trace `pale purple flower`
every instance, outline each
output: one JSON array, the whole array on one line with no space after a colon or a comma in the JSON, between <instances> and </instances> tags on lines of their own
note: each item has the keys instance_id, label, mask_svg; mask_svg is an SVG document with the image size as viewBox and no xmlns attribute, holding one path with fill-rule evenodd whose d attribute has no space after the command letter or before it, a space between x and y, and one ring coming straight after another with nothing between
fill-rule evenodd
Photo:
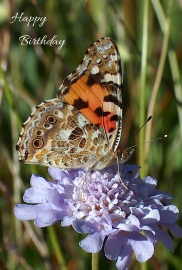
<instances>
[{"instance_id":1,"label":"pale purple flower","mask_svg":"<svg viewBox=\"0 0 182 270\"><path fill-rule=\"evenodd\" d=\"M86 233L89 235L79 243L85 252L95 253L99 252L103 246L106 257L111 260L117 260L116 265L119 270L128 269L133 252L139 262L144 262L150 258L154 252L154 247L159 240L169 249L173 251L173 243L172 239L166 232L163 227L168 229L174 237L182 237L182 230L176 223L179 217L179 212L176 206L171 204L172 197L156 189L157 180L149 176L141 180L138 171L139 166L133 165L124 165L120 179L117 173L117 166L113 166L102 171L88 172L86 176L84 171L80 170L71 170L71 171L49 168L49 173L54 181L50 182L39 176L33 174L30 181L31 187L25 191L23 199L28 204L20 204L16 205L14 210L15 216L21 220L34 220L35 225L39 227L47 227L60 220L62 226L67 226L71 225L77 233Z\"/></svg>"}]
</instances>

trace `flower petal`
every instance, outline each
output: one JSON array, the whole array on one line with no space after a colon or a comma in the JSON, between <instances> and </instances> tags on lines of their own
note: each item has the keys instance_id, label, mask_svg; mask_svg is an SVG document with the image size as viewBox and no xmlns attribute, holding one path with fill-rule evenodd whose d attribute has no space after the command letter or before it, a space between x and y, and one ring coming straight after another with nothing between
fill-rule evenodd
<instances>
[{"instance_id":1,"label":"flower petal","mask_svg":"<svg viewBox=\"0 0 182 270\"><path fill-rule=\"evenodd\" d=\"M158 222L160 219L160 214L158 209L152 209L148 207L149 212L144 216L142 222L143 220L145 224L149 224Z\"/></svg>"},{"instance_id":2,"label":"flower petal","mask_svg":"<svg viewBox=\"0 0 182 270\"><path fill-rule=\"evenodd\" d=\"M75 219L75 217L73 216L69 216L71 217L67 216L62 220L61 225L62 226L64 227L68 226L72 225L72 224Z\"/></svg>"},{"instance_id":3,"label":"flower petal","mask_svg":"<svg viewBox=\"0 0 182 270\"><path fill-rule=\"evenodd\" d=\"M122 240L123 239L118 237L118 234L114 235L112 235L108 237L104 246L104 251L107 258L111 260L116 260L120 252L122 244L123 244Z\"/></svg>"},{"instance_id":4,"label":"flower petal","mask_svg":"<svg viewBox=\"0 0 182 270\"><path fill-rule=\"evenodd\" d=\"M131 260L132 253L132 249L130 245L127 243L125 243L122 247L121 249L116 263L116 267L120 270L127 270L129 267Z\"/></svg>"},{"instance_id":5,"label":"flower petal","mask_svg":"<svg viewBox=\"0 0 182 270\"><path fill-rule=\"evenodd\" d=\"M75 220L72 225L75 230L79 233L92 233L96 231L98 232L99 231L98 228L98 224L94 222L91 222L83 220Z\"/></svg>"},{"instance_id":6,"label":"flower petal","mask_svg":"<svg viewBox=\"0 0 182 270\"><path fill-rule=\"evenodd\" d=\"M121 223L116 227L122 231L127 231L130 232L137 231L140 229L136 226L131 224L127 224Z\"/></svg>"},{"instance_id":7,"label":"flower petal","mask_svg":"<svg viewBox=\"0 0 182 270\"><path fill-rule=\"evenodd\" d=\"M31 220L35 219L39 211L39 206L35 205L34 205L19 204L14 207L14 213L17 218L21 220Z\"/></svg>"},{"instance_id":8,"label":"flower petal","mask_svg":"<svg viewBox=\"0 0 182 270\"><path fill-rule=\"evenodd\" d=\"M80 247L87 252L92 253L96 253L100 251L103 245L103 243L105 236L101 233L94 233L89 235L79 243Z\"/></svg>"},{"instance_id":9,"label":"flower petal","mask_svg":"<svg viewBox=\"0 0 182 270\"><path fill-rule=\"evenodd\" d=\"M67 215L67 211L59 211L52 209L52 204L45 204L35 205L31 205L17 204L14 209L14 213L17 218L21 220L35 220L35 225L39 227L45 227L53 224L57 221L63 219L64 216Z\"/></svg>"},{"instance_id":10,"label":"flower petal","mask_svg":"<svg viewBox=\"0 0 182 270\"><path fill-rule=\"evenodd\" d=\"M48 172L51 177L56 181L58 181L62 179L63 178L69 177L69 172L66 170L61 170L57 168L49 167L48 168Z\"/></svg>"},{"instance_id":11,"label":"flower petal","mask_svg":"<svg viewBox=\"0 0 182 270\"><path fill-rule=\"evenodd\" d=\"M51 182L49 182L42 177L38 175L33 174L31 177L30 181L30 185L33 187L40 188L50 188L51 184Z\"/></svg>"},{"instance_id":12,"label":"flower petal","mask_svg":"<svg viewBox=\"0 0 182 270\"><path fill-rule=\"evenodd\" d=\"M173 223L174 224L162 224L164 225L168 228L169 228L173 236L177 238L181 238L182 236L182 230L177 224Z\"/></svg>"},{"instance_id":13,"label":"flower petal","mask_svg":"<svg viewBox=\"0 0 182 270\"><path fill-rule=\"evenodd\" d=\"M46 209L44 210L39 212L37 216L37 217L34 222L37 227L46 227L52 225L56 222L62 219L62 213L51 209Z\"/></svg>"},{"instance_id":14,"label":"flower petal","mask_svg":"<svg viewBox=\"0 0 182 270\"><path fill-rule=\"evenodd\" d=\"M133 234L132 239L131 237L128 241L131 246L133 251L135 252L136 258L139 262L144 262L151 258L154 252L154 247L152 243L148 241L148 239L147 238L140 234Z\"/></svg>"},{"instance_id":15,"label":"flower petal","mask_svg":"<svg viewBox=\"0 0 182 270\"><path fill-rule=\"evenodd\" d=\"M34 187L30 187L32 188L27 189L24 194L23 198L24 202L29 203L44 203L48 202L49 198L52 193L53 192L48 190L50 189L46 189L42 187L41 189L38 189Z\"/></svg>"},{"instance_id":16,"label":"flower petal","mask_svg":"<svg viewBox=\"0 0 182 270\"><path fill-rule=\"evenodd\" d=\"M173 242L170 236L156 225L152 224L154 225L151 225L151 226L155 232L156 238L164 244L169 250L173 251Z\"/></svg>"},{"instance_id":17,"label":"flower petal","mask_svg":"<svg viewBox=\"0 0 182 270\"><path fill-rule=\"evenodd\" d=\"M163 209L160 210L160 217L161 215L160 222L163 223L172 223L176 222L179 218L179 211L177 207L173 205L167 205L169 206L164 206Z\"/></svg>"},{"instance_id":18,"label":"flower petal","mask_svg":"<svg viewBox=\"0 0 182 270\"><path fill-rule=\"evenodd\" d=\"M157 184L157 180L156 179L151 177L152 176L148 176L143 179L143 180L146 185L145 184L146 188L147 186L148 192L150 195L152 191L153 191Z\"/></svg>"}]
</instances>

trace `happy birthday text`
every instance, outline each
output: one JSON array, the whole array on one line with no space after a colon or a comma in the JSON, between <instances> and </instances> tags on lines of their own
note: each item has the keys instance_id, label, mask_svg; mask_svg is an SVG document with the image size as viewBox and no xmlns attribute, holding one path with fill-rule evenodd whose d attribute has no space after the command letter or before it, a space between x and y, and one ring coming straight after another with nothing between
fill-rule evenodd
<instances>
[{"instance_id":1,"label":"happy birthday text","mask_svg":"<svg viewBox=\"0 0 182 270\"><path fill-rule=\"evenodd\" d=\"M47 45L51 46L56 45L58 46L58 49L59 51L66 42L65 40L58 40L56 35L49 39L47 39L47 35L45 35L42 37L38 37L37 39L33 38L29 35L23 35L19 37L20 44L25 46L26 45ZM31 17L26 16L25 17L23 12L19 15L18 11L13 17L12 15L12 20L9 22L12 24L16 21L20 22L21 23L26 23L26 25L27 27L32 26L34 27L37 23L39 27L42 27L47 20L47 18L46 17L42 17L34 16L36 17L30 16Z\"/></svg>"}]
</instances>

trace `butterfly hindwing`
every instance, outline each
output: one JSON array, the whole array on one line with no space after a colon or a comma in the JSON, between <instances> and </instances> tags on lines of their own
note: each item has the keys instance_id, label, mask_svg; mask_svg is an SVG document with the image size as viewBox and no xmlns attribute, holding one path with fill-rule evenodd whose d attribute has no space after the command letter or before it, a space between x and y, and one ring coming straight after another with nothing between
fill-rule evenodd
<instances>
[{"instance_id":1,"label":"butterfly hindwing","mask_svg":"<svg viewBox=\"0 0 182 270\"><path fill-rule=\"evenodd\" d=\"M79 168L81 167L86 169L93 166L98 159L99 161L100 150L104 145L105 141L103 136L97 127L90 123L90 121L76 109L72 106L57 99L53 99L42 102L40 105L38 105L24 124L17 146L17 150L19 151L21 162L30 163L69 169L72 168Z\"/></svg>"}]
</instances>

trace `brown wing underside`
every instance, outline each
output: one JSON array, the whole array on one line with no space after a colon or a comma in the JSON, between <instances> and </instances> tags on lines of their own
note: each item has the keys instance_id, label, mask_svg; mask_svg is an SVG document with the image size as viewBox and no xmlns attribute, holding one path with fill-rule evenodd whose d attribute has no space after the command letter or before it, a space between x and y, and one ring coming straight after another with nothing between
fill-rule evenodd
<instances>
[{"instance_id":1,"label":"brown wing underside","mask_svg":"<svg viewBox=\"0 0 182 270\"><path fill-rule=\"evenodd\" d=\"M87 118L82 115L79 111L72 106L62 102L57 99L52 99L44 102L37 106L35 111L31 115L23 126L19 141L17 144L17 149L19 152L21 162L31 163L62 168L84 168L86 169L95 167L95 164L99 164L99 161L105 165L103 161L108 151L108 147L104 138L97 127L89 122ZM100 164L99 170L102 168L102 164Z\"/></svg>"}]
</instances>

